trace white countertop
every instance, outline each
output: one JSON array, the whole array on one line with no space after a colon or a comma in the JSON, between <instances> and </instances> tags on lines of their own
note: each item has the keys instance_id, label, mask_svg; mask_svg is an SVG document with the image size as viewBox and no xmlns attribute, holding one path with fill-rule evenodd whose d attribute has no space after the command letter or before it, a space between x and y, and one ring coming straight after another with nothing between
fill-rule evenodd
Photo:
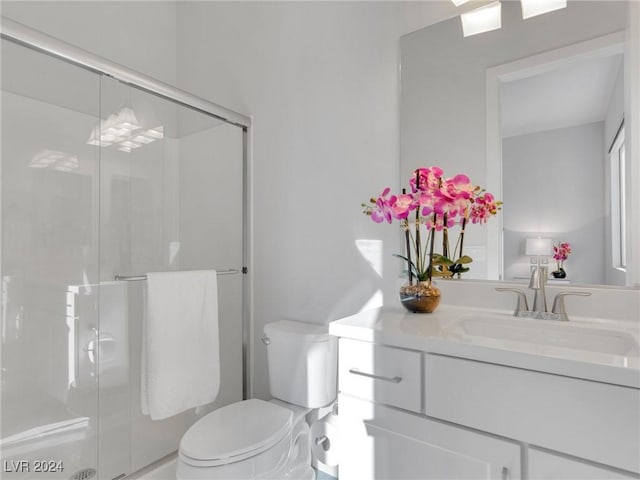
<instances>
[{"instance_id":1,"label":"white countertop","mask_svg":"<svg viewBox=\"0 0 640 480\"><path fill-rule=\"evenodd\" d=\"M515 318L509 312L447 305L441 305L436 312L429 314L411 314L402 309L380 308L366 311L332 322L329 327L329 333L336 336L391 346L515 367L636 388L640 388L640 359L637 347L624 355L589 350L587 346L583 349L572 348L560 345L544 344L539 341L520 340L482 333L483 324L477 322L480 334L471 334L460 325L474 325L470 322L487 320L498 323L489 325L495 330L513 324L517 328L518 324L527 326L529 332L534 332L537 326L565 337L572 332L579 332L583 337L596 339L601 332L607 332L616 341L615 335L638 346L638 332L626 325L614 322L580 321L561 322L552 320L536 320Z\"/></svg>"}]
</instances>

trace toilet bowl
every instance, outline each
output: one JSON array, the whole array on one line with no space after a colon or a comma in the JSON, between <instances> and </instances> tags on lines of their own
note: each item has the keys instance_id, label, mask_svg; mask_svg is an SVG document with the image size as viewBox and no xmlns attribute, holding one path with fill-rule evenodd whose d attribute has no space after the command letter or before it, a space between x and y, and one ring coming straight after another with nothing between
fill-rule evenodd
<instances>
[{"instance_id":1,"label":"toilet bowl","mask_svg":"<svg viewBox=\"0 0 640 480\"><path fill-rule=\"evenodd\" d=\"M197 479L281 479L310 480L316 478L311 466L310 428L306 420L307 413L334 402L337 391L337 340L326 333L326 327L289 321L281 321L265 325L264 331L268 354L269 378L272 395L278 398L268 401L250 399L228 405L214 411L203 417L190 427L181 440L176 475L178 480Z\"/></svg>"},{"instance_id":2,"label":"toilet bowl","mask_svg":"<svg viewBox=\"0 0 640 480\"><path fill-rule=\"evenodd\" d=\"M313 479L310 459L309 428L304 419L304 410L292 410L276 403L255 399L251 399L222 407L212 412L198 421L187 432L181 440L177 470L177 479L250 479L287 478L288 470L297 471L296 476L289 478Z\"/></svg>"}]
</instances>

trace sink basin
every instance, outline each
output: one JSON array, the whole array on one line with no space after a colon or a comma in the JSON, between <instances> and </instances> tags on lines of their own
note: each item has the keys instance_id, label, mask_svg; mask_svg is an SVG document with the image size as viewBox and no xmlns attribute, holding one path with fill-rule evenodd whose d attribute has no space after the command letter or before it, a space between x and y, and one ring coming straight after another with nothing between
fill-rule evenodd
<instances>
[{"instance_id":1,"label":"sink basin","mask_svg":"<svg viewBox=\"0 0 640 480\"><path fill-rule=\"evenodd\" d=\"M604 328L580 326L571 323L506 317L479 316L475 317L462 318L455 324L450 333L470 337L523 343L548 347L556 347L602 354L626 356L638 356L640 352L638 342L631 333Z\"/></svg>"}]
</instances>

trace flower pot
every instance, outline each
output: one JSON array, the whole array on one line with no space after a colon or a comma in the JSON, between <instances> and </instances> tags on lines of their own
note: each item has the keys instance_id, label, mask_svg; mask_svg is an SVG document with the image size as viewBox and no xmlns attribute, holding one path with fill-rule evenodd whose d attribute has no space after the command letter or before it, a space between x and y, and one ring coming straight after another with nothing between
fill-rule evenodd
<instances>
[{"instance_id":1,"label":"flower pot","mask_svg":"<svg viewBox=\"0 0 640 480\"><path fill-rule=\"evenodd\" d=\"M431 313L436 310L440 302L441 296L441 291L429 281L425 281L414 284L406 284L401 287L399 292L402 305L409 311L415 313Z\"/></svg>"},{"instance_id":2,"label":"flower pot","mask_svg":"<svg viewBox=\"0 0 640 480\"><path fill-rule=\"evenodd\" d=\"M562 279L566 277L566 272L561 266L558 270L551 272L554 278L558 279Z\"/></svg>"}]
</instances>

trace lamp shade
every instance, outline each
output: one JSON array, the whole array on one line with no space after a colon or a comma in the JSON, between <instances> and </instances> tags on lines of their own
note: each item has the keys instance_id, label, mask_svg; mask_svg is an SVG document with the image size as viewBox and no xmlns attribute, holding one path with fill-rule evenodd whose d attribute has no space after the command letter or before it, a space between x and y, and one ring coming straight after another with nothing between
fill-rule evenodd
<instances>
[{"instance_id":1,"label":"lamp shade","mask_svg":"<svg viewBox=\"0 0 640 480\"><path fill-rule=\"evenodd\" d=\"M535 238L527 238L526 241L525 251L525 255L530 256L548 256L552 255L553 242L551 238L543 238L537 237Z\"/></svg>"}]
</instances>

